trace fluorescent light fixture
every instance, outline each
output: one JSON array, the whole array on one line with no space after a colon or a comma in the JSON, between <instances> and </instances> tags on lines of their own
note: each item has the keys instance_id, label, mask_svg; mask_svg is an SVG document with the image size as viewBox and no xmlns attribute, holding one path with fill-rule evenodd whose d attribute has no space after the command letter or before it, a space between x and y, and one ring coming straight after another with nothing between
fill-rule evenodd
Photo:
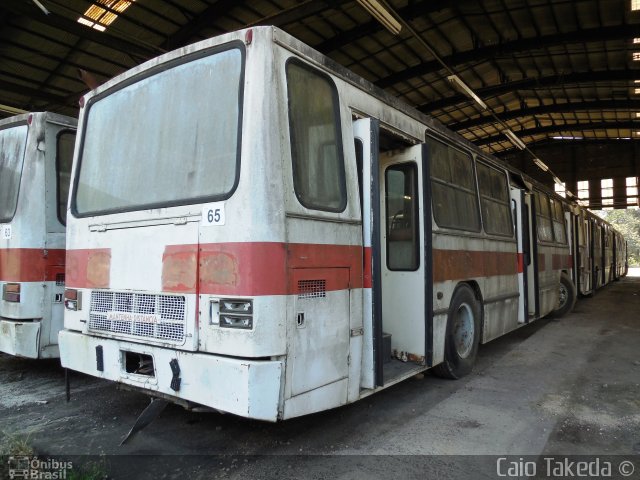
<instances>
[{"instance_id":1,"label":"fluorescent light fixture","mask_svg":"<svg viewBox=\"0 0 640 480\"><path fill-rule=\"evenodd\" d=\"M471 89L471 88L456 75L452 75L447 77L450 82L457 85L458 89L460 90L470 98L472 99L480 106L485 110L489 109L487 106Z\"/></svg>"},{"instance_id":2,"label":"fluorescent light fixture","mask_svg":"<svg viewBox=\"0 0 640 480\"><path fill-rule=\"evenodd\" d=\"M21 109L2 104L0 104L0 111L16 115L21 114L28 113L28 111L26 110Z\"/></svg>"},{"instance_id":3,"label":"fluorescent light fixture","mask_svg":"<svg viewBox=\"0 0 640 480\"><path fill-rule=\"evenodd\" d=\"M402 26L383 4L376 0L356 0L363 8L389 31L394 35L398 35L402 28Z\"/></svg>"},{"instance_id":4,"label":"fluorescent light fixture","mask_svg":"<svg viewBox=\"0 0 640 480\"><path fill-rule=\"evenodd\" d=\"M543 171L545 171L545 172L549 170L549 167L542 161L538 158L534 158L533 160L536 165ZM558 181L557 177L554 176L554 182L557 178Z\"/></svg>"},{"instance_id":5,"label":"fluorescent light fixture","mask_svg":"<svg viewBox=\"0 0 640 480\"><path fill-rule=\"evenodd\" d=\"M526 149L526 145L509 129L505 129L502 133L503 133L508 137L512 144L521 150L522 150Z\"/></svg>"},{"instance_id":6,"label":"fluorescent light fixture","mask_svg":"<svg viewBox=\"0 0 640 480\"><path fill-rule=\"evenodd\" d=\"M46 15L49 15L50 12L48 10L40 1L36 0L32 0L35 5Z\"/></svg>"},{"instance_id":7,"label":"fluorescent light fixture","mask_svg":"<svg viewBox=\"0 0 640 480\"><path fill-rule=\"evenodd\" d=\"M554 181L556 184L564 186L563 183L560 178L554 175L553 177Z\"/></svg>"}]
</instances>

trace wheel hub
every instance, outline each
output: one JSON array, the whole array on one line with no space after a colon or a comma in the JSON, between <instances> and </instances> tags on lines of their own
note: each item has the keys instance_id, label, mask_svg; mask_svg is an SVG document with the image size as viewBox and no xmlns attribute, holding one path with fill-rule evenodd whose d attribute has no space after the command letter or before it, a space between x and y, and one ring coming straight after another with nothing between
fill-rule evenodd
<instances>
[{"instance_id":1,"label":"wheel hub","mask_svg":"<svg viewBox=\"0 0 640 480\"><path fill-rule=\"evenodd\" d=\"M468 304L465 303L460 305L455 314L455 319L453 327L453 338L457 354L462 358L468 357L472 350L475 333L475 325L473 312L471 308Z\"/></svg>"},{"instance_id":2,"label":"wheel hub","mask_svg":"<svg viewBox=\"0 0 640 480\"><path fill-rule=\"evenodd\" d=\"M559 293L559 297L558 308L563 308L566 302L568 297L568 293L567 289L565 285L561 283Z\"/></svg>"}]
</instances>

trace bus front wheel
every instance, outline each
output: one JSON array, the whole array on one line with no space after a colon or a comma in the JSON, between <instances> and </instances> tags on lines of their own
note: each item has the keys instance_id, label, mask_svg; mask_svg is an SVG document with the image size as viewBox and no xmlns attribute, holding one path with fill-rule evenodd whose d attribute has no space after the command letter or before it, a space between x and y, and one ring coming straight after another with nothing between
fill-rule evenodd
<instances>
[{"instance_id":1,"label":"bus front wheel","mask_svg":"<svg viewBox=\"0 0 640 480\"><path fill-rule=\"evenodd\" d=\"M464 283L456 289L452 298L448 313L447 322L444 355L444 361L432 369L437 376L452 379L457 379L471 372L476 359L480 337L480 326L481 312L480 305L472 289Z\"/></svg>"},{"instance_id":2,"label":"bus front wheel","mask_svg":"<svg viewBox=\"0 0 640 480\"><path fill-rule=\"evenodd\" d=\"M553 312L553 317L559 318L572 311L575 305L577 297L576 289L570 277L562 271L560 279L560 286L558 307Z\"/></svg>"}]
</instances>

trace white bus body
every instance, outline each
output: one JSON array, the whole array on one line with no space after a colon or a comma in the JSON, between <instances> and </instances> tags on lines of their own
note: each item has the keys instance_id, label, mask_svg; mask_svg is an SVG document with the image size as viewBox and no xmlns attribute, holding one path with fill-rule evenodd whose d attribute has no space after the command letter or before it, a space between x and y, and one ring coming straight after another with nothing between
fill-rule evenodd
<instances>
[{"instance_id":1,"label":"white bus body","mask_svg":"<svg viewBox=\"0 0 640 480\"><path fill-rule=\"evenodd\" d=\"M70 173L75 138L76 120L65 116L46 112L38 112L0 120L0 287L2 294L0 302L0 351L13 355L31 358L45 358L58 357L58 332L63 328L63 303L65 260L65 222Z\"/></svg>"},{"instance_id":2,"label":"white bus body","mask_svg":"<svg viewBox=\"0 0 640 480\"><path fill-rule=\"evenodd\" d=\"M199 404L246 417L274 421L345 405L434 366L440 375L456 378L470 371L479 345L547 314L558 308L561 273L572 264L562 206L558 197L546 193L456 135L276 28L261 27L222 35L161 56L111 80L86 96L81 112L67 234L67 279L65 325L60 337L62 366L117 382L184 405Z\"/></svg>"}]
</instances>

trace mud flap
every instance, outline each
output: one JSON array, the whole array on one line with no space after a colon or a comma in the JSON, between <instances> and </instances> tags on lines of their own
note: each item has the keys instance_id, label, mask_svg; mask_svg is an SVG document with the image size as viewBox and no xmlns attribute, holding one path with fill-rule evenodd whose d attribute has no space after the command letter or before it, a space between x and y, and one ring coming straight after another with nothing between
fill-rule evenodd
<instances>
[{"instance_id":1,"label":"mud flap","mask_svg":"<svg viewBox=\"0 0 640 480\"><path fill-rule=\"evenodd\" d=\"M123 439L120 444L120 446L124 445L134 434L140 431L153 422L167 406L169 402L163 399L154 398L141 414L139 416L131 429Z\"/></svg>"}]
</instances>

